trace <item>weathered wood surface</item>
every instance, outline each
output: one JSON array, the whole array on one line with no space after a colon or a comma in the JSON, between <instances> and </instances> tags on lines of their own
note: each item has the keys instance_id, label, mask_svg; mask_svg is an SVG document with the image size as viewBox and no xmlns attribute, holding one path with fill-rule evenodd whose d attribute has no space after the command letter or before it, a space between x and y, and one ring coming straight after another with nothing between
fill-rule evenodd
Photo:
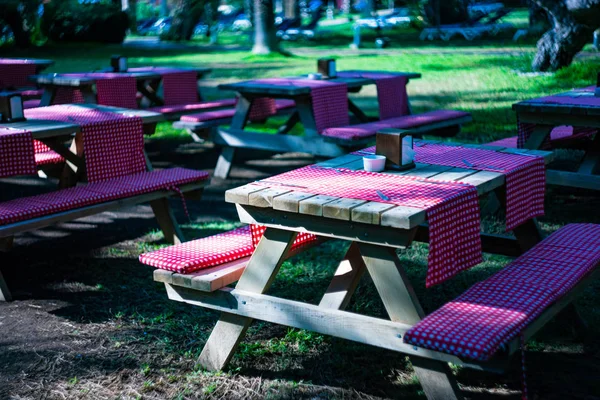
<instances>
[{"instance_id":1,"label":"weathered wood surface","mask_svg":"<svg viewBox=\"0 0 600 400\"><path fill-rule=\"evenodd\" d=\"M406 229L412 229L425 222L425 210L396 205L383 202L370 202L362 200L319 195L300 188L277 185L275 181L271 187L267 178L260 184L253 183L229 190L225 194L226 201L232 203L314 216L321 216L334 219ZM483 195L503 186L505 182L505 175L501 173L418 163L415 168L407 171L385 171L385 173L431 179L469 183L477 188L479 194ZM345 168L353 170L362 170L362 156L349 154L316 165L329 168ZM548 164L552 159L552 153L536 150L506 149L499 147L494 150L520 154L542 156ZM489 149L488 145L480 148ZM471 145L472 148L480 147Z\"/></svg>"}]
</instances>

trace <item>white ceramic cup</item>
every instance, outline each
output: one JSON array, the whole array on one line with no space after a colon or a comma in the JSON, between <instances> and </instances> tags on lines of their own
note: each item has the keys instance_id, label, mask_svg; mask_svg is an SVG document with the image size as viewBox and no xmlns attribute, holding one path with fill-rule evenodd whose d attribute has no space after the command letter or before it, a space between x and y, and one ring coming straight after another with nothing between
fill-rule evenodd
<instances>
[{"instance_id":1,"label":"white ceramic cup","mask_svg":"<svg viewBox=\"0 0 600 400\"><path fill-rule=\"evenodd\" d=\"M320 73L310 73L308 76L309 79L314 80L321 80L322 78L322 74Z\"/></svg>"},{"instance_id":2,"label":"white ceramic cup","mask_svg":"<svg viewBox=\"0 0 600 400\"><path fill-rule=\"evenodd\" d=\"M364 170L370 172L380 172L384 170L386 162L386 157L382 155L369 155L363 157Z\"/></svg>"}]
</instances>

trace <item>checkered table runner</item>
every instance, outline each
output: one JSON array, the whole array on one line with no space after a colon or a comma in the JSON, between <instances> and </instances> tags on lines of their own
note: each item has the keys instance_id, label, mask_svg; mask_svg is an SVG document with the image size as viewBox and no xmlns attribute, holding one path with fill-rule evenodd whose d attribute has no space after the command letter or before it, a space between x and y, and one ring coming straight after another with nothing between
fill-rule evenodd
<instances>
[{"instance_id":1,"label":"checkered table runner","mask_svg":"<svg viewBox=\"0 0 600 400\"><path fill-rule=\"evenodd\" d=\"M599 131L595 128L579 127L571 127L571 132L567 132L567 127L561 126L552 130L550 136L545 139L541 146L542 149L548 149L552 148L551 140L558 140L584 138L590 138ZM533 132L537 124L529 123L524 123L518 122L517 148L524 148L527 141Z\"/></svg>"},{"instance_id":2,"label":"checkered table runner","mask_svg":"<svg viewBox=\"0 0 600 400\"><path fill-rule=\"evenodd\" d=\"M440 144L417 143L414 148L415 152L415 161L427 164L440 165L486 171L498 172L506 175L506 224L507 230L511 230L530 219L544 214L545 176L545 164L543 158L516 154L503 153L490 150L467 148L459 146L452 146ZM352 153L359 155L375 154L375 146Z\"/></svg>"},{"instance_id":3,"label":"checkered table runner","mask_svg":"<svg viewBox=\"0 0 600 400\"><path fill-rule=\"evenodd\" d=\"M318 80L282 78L270 78L252 81L262 84L303 87L307 87L311 88L311 95L313 111L317 132L321 132L327 128L345 126L349 125L347 85L343 83Z\"/></svg>"},{"instance_id":4,"label":"checkered table runner","mask_svg":"<svg viewBox=\"0 0 600 400\"><path fill-rule=\"evenodd\" d=\"M21 60L0 60L0 89L15 89L21 87L33 86L32 82L28 81L28 76L36 74L36 65L34 64L26 63Z\"/></svg>"},{"instance_id":5,"label":"checkered table runner","mask_svg":"<svg viewBox=\"0 0 600 400\"><path fill-rule=\"evenodd\" d=\"M429 246L428 269L426 283L427 287L440 283L452 277L462 270L467 269L482 261L480 231L480 216L477 189L471 185L418 178L349 170L341 168L324 168L316 166L308 166L281 174L255 183L261 185L280 186L290 190L306 192L315 194L393 204L426 210L429 226L430 241ZM378 193L383 193L388 200L382 199Z\"/></svg>"},{"instance_id":6,"label":"checkered table runner","mask_svg":"<svg viewBox=\"0 0 600 400\"><path fill-rule=\"evenodd\" d=\"M36 165L35 161L33 140L31 132L23 130L0 128L0 178L22 175L36 175Z\"/></svg>"},{"instance_id":7,"label":"checkered table runner","mask_svg":"<svg viewBox=\"0 0 600 400\"><path fill-rule=\"evenodd\" d=\"M66 122L80 125L82 129L84 151L88 182L95 182L146 171L146 166L144 153L143 124L141 118L136 116L128 116L75 106L63 105L52 106L25 110L25 116L30 119L42 119Z\"/></svg>"},{"instance_id":8,"label":"checkered table runner","mask_svg":"<svg viewBox=\"0 0 600 400\"><path fill-rule=\"evenodd\" d=\"M380 120L403 116L409 114L408 99L406 90L407 80L407 76L399 76L395 74L391 74L363 71L342 71L338 73L338 77L355 78L364 78L373 79L376 85L378 98L379 114Z\"/></svg>"}]
</instances>

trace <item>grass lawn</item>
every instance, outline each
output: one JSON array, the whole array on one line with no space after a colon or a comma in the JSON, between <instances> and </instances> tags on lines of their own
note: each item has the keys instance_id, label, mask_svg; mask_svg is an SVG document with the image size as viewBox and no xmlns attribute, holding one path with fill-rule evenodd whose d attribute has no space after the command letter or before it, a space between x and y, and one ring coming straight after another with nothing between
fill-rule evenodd
<instances>
[{"instance_id":1,"label":"grass lawn","mask_svg":"<svg viewBox=\"0 0 600 400\"><path fill-rule=\"evenodd\" d=\"M147 207L138 207L129 212L107 213L101 218L66 224L53 232L60 237L49 240L43 232L22 237L4 262L29 266L34 272L28 275L8 268L2 269L25 295L0 308L0 398L148 398L152 399L217 398L327 399L424 398L407 358L386 351L309 332L256 322L225 372L209 373L194 365L218 314L167 301L163 288L151 280L151 269L137 263L138 253L165 245L160 234L147 228L153 224ZM527 75L534 52L534 43L516 43L503 39L474 42L420 43L413 32L401 32L391 49L350 51L347 33L339 33L308 48L302 43L288 45L294 56L257 57L238 47L216 50L199 43L184 49L73 45L51 46L25 51L4 52L1 56L55 59L51 72L75 72L107 67L111 53L129 55L131 65L154 65L211 66L214 72L204 84L207 97L226 96L215 88L216 84L246 79L298 74L314 71L317 57L337 56L339 69L403 70L421 72L424 78L410 82L409 94L415 112L441 107L472 111L474 122L466 126L455 140L481 143L516 134L516 117L509 107L516 101L592 84L600 67L599 57L586 55L556 74ZM527 354L530 391L537 399L592 398L600 395L600 345L592 339L600 335L600 284L594 283L576 302L590 324L590 338L580 342L563 324L551 323L530 342ZM272 288L272 294L317 304L348 244L333 241L285 262ZM509 258L487 255L483 263L446 283L426 290L424 286L427 246L418 244L399 254L426 310L431 311L504 266ZM184 227L190 238L210 235L237 226L233 208L223 204L223 191L274 172L251 164L240 167L231 180L208 189L202 202L188 202L193 220ZM548 192L545 217L539 219L546 234L569 222L600 222L600 199L592 192L551 188ZM213 168L214 153L191 144L188 135L162 123L156 136L149 141L150 156L159 167L174 165ZM508 375L494 375L453 368L468 398L519 398L520 380L518 360ZM368 277L364 278L349 307L351 311L385 317L385 311ZM357 94L356 102L367 111L377 109L374 87ZM504 221L489 216L483 223L486 231L502 233ZM560 160L569 168L580 153L561 151ZM281 169L292 168L283 158ZM182 219L181 204L173 203ZM269 127L274 128L279 121L271 121Z\"/></svg>"}]
</instances>

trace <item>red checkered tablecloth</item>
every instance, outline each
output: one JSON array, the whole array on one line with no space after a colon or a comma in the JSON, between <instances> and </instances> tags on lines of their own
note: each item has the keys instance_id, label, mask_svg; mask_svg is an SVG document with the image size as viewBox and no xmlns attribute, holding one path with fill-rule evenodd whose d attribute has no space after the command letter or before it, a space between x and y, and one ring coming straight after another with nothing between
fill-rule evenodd
<instances>
[{"instance_id":1,"label":"red checkered tablecloth","mask_svg":"<svg viewBox=\"0 0 600 400\"><path fill-rule=\"evenodd\" d=\"M342 71L338 73L338 77L355 78L364 78L373 79L376 85L378 98L379 114L380 120L398 117L409 114L408 99L406 90L407 80L407 76L401 76L391 73L387 74L383 73L364 71Z\"/></svg>"},{"instance_id":2,"label":"red checkered tablecloth","mask_svg":"<svg viewBox=\"0 0 600 400\"><path fill-rule=\"evenodd\" d=\"M506 175L506 224L507 230L511 230L528 220L544 214L545 176L545 164L543 158L526 155L513 154L481 149L467 148L460 146L452 146L441 144L422 144L416 143L414 147L415 153L415 161L420 163L449 166L476 170L498 172ZM352 153L359 155L375 154L375 146Z\"/></svg>"},{"instance_id":3,"label":"red checkered tablecloth","mask_svg":"<svg viewBox=\"0 0 600 400\"><path fill-rule=\"evenodd\" d=\"M135 77L129 76L123 76L123 74L113 73L80 73L78 74L65 74L62 76L71 77L77 77L94 79L96 87L96 99L97 103L102 105L134 109L138 109L137 100L137 81ZM52 104L73 104L86 102L79 88L58 87Z\"/></svg>"},{"instance_id":4,"label":"red checkered tablecloth","mask_svg":"<svg viewBox=\"0 0 600 400\"><path fill-rule=\"evenodd\" d=\"M461 271L477 264L482 261L480 233L480 216L477 189L471 185L401 176L350 170L339 168L324 168L316 166L309 166L278 175L255 183L260 185L281 186L287 189L322 195L394 204L426 210L429 226L430 240L429 244L428 271L426 281L427 287L440 283L452 277ZM379 193L384 194L389 200L382 199Z\"/></svg>"},{"instance_id":5,"label":"red checkered tablecloth","mask_svg":"<svg viewBox=\"0 0 600 400\"><path fill-rule=\"evenodd\" d=\"M40 119L60 121L80 125L82 129L84 153L88 182L96 182L145 171L146 167L144 152L143 127L142 118L135 116L129 116L89 109L77 106L61 105L24 110L27 119Z\"/></svg>"},{"instance_id":6,"label":"red checkered tablecloth","mask_svg":"<svg viewBox=\"0 0 600 400\"><path fill-rule=\"evenodd\" d=\"M34 152L34 145L31 132L23 130L0 128L0 178L21 175L32 175L36 174L36 166Z\"/></svg>"}]
</instances>

